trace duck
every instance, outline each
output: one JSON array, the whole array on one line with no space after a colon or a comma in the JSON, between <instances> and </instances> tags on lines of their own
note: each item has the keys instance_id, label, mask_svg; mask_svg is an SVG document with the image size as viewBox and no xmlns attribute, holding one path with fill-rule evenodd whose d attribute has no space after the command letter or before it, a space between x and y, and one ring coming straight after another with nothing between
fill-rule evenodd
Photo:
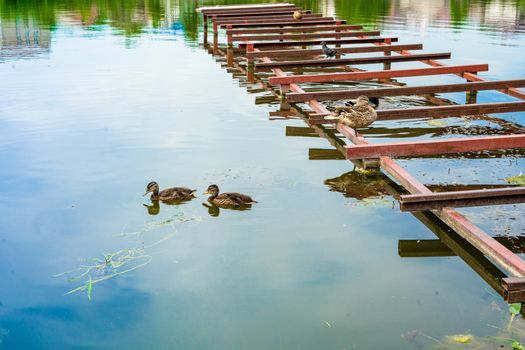
<instances>
[{"instance_id":1,"label":"duck","mask_svg":"<svg viewBox=\"0 0 525 350\"><path fill-rule=\"evenodd\" d=\"M334 49L328 47L325 41L323 41L321 42L322 48L322 50L324 54L325 54L327 58L334 58L337 53L338 52Z\"/></svg>"},{"instance_id":2,"label":"duck","mask_svg":"<svg viewBox=\"0 0 525 350\"><path fill-rule=\"evenodd\" d=\"M144 196L151 192L152 194L150 198L153 201L159 201L157 200L166 201L177 201L188 200L192 198L194 194L197 190L184 187L177 187L169 188L159 191L159 186L157 182L153 181L148 183L146 191Z\"/></svg>"},{"instance_id":3,"label":"duck","mask_svg":"<svg viewBox=\"0 0 525 350\"><path fill-rule=\"evenodd\" d=\"M332 115L324 117L325 120L335 120L354 129L359 128L363 128L367 127L373 123L377 118L377 113L375 109L370 105L370 101L368 97L364 96L359 96L356 101L354 105L350 107L337 107Z\"/></svg>"},{"instance_id":4,"label":"duck","mask_svg":"<svg viewBox=\"0 0 525 350\"><path fill-rule=\"evenodd\" d=\"M296 20L301 20L303 18L303 14L302 11L298 10L297 10L293 12L293 18Z\"/></svg>"},{"instance_id":5,"label":"duck","mask_svg":"<svg viewBox=\"0 0 525 350\"><path fill-rule=\"evenodd\" d=\"M254 200L249 196L239 193L231 192L233 193L223 193L219 194L219 187L215 184L213 184L208 187L208 189L203 193L211 195L208 199L209 202L218 206L230 206L235 207L254 204L258 202Z\"/></svg>"}]
</instances>

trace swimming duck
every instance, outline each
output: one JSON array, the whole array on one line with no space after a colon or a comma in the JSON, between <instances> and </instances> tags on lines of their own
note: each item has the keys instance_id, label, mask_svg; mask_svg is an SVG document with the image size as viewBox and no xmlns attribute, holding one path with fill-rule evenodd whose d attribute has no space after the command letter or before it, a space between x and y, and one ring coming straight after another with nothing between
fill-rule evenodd
<instances>
[{"instance_id":1,"label":"swimming duck","mask_svg":"<svg viewBox=\"0 0 525 350\"><path fill-rule=\"evenodd\" d=\"M354 129L367 127L374 122L377 118L377 113L373 107L370 104L368 97L364 96L359 96L357 99L355 104L351 107L337 107L334 112L331 116L327 116L323 119L330 120L338 120L338 122L342 123Z\"/></svg>"},{"instance_id":2,"label":"swimming duck","mask_svg":"<svg viewBox=\"0 0 525 350\"><path fill-rule=\"evenodd\" d=\"M159 201L157 200L166 201L179 201L191 199L193 195L197 190L192 190L188 188L184 187L176 187L165 189L159 192L159 186L156 182L152 181L147 186L146 192L144 196L151 192L152 194L150 198L153 201Z\"/></svg>"},{"instance_id":3,"label":"swimming duck","mask_svg":"<svg viewBox=\"0 0 525 350\"><path fill-rule=\"evenodd\" d=\"M210 185L204 194L209 194L210 196L208 199L209 202L218 206L237 206L250 205L256 203L258 203L249 196L239 193L225 193L219 194L219 189L217 185L213 184L214 185Z\"/></svg>"},{"instance_id":4,"label":"swimming duck","mask_svg":"<svg viewBox=\"0 0 525 350\"><path fill-rule=\"evenodd\" d=\"M296 10L298 11L294 11L293 16L294 19L296 20L300 20L303 18L303 14L302 11Z\"/></svg>"},{"instance_id":5,"label":"swimming duck","mask_svg":"<svg viewBox=\"0 0 525 350\"><path fill-rule=\"evenodd\" d=\"M325 41L323 41L321 42L323 53L327 56L325 57L329 58L336 57L334 56L338 53L337 52L335 49L330 48L327 46Z\"/></svg>"}]
</instances>

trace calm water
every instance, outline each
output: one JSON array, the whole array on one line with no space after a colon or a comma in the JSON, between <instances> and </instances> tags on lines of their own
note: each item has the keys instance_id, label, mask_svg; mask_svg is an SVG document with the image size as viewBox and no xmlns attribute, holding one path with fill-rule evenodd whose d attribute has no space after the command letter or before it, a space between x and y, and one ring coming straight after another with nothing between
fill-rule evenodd
<instances>
[{"instance_id":1,"label":"calm water","mask_svg":"<svg viewBox=\"0 0 525 350\"><path fill-rule=\"evenodd\" d=\"M520 318L514 321L513 335L495 327L507 327L507 305L478 274L457 256L410 258L397 251L400 239L423 242L437 238L416 216L400 212L388 178L351 173L351 164L342 160L308 161L309 149L331 149L326 140L310 137L286 137L294 127L305 126L301 121L269 120L269 113L278 109L277 104L255 104L255 99L269 95L227 72L219 61L200 45L202 24L194 11L197 1L29 1L0 0L0 277L0 349L385 349L448 348L449 335L467 332L476 336L475 342L487 341L487 336L502 336L524 341L525 327ZM387 35L399 36L402 43L424 43L425 52L453 52L451 64L490 63L490 72L482 75L494 79L525 78L525 1L419 1L411 0L321 1L295 1L307 8L380 29ZM516 156L401 160L402 164L428 185L503 185L506 177L525 172L524 159ZM413 138L446 137L455 133L509 132L494 122L469 122L459 118L441 122L377 123L367 134L375 142ZM524 235L523 205L460 210L491 234ZM203 206L205 187L216 182L223 190L249 193L259 202L248 211L217 210ZM196 199L179 206L161 204L156 208L143 194L146 184L154 179L163 187L178 185L200 189ZM402 80L411 83L434 83L460 81L452 76ZM511 97L485 91L478 96L479 101L513 101ZM501 116L508 121L524 125L524 112ZM450 94L443 97L462 104L465 94ZM400 134L402 127L418 128L419 132ZM79 286L85 289L65 295Z\"/></svg>"}]
</instances>

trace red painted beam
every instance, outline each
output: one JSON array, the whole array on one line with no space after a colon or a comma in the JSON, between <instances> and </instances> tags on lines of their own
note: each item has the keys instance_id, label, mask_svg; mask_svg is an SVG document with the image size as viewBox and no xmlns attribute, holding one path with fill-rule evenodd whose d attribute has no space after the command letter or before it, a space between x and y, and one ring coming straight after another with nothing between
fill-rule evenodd
<instances>
[{"instance_id":1,"label":"red painted beam","mask_svg":"<svg viewBox=\"0 0 525 350\"><path fill-rule=\"evenodd\" d=\"M251 27L262 27L267 26L271 27L280 26L306 26L318 24L334 24L338 22L342 24L346 23L346 21L338 21L334 19L311 18L298 21L288 21L280 20L279 22L271 21L267 21L263 23L242 23L228 24L232 26L232 28ZM227 25L221 25L220 28L226 28Z\"/></svg>"},{"instance_id":2,"label":"red painted beam","mask_svg":"<svg viewBox=\"0 0 525 350\"><path fill-rule=\"evenodd\" d=\"M223 26L229 24L249 24L270 23L279 22L289 20L293 20L292 15L277 15L273 16L269 16L240 18L236 18L228 19L230 18L211 19L215 24ZM334 17L324 17L320 14L305 14L303 20L297 22L307 21L314 20L334 20Z\"/></svg>"},{"instance_id":3,"label":"red painted beam","mask_svg":"<svg viewBox=\"0 0 525 350\"><path fill-rule=\"evenodd\" d=\"M385 79L397 77L407 77L433 75L462 73L469 72L473 72L488 71L488 64L478 64L476 65L468 65L452 66L410 69L357 72L310 75L294 76L272 77L269 78L269 83L273 85L285 85L303 83L317 83L343 81L377 79Z\"/></svg>"},{"instance_id":4,"label":"red painted beam","mask_svg":"<svg viewBox=\"0 0 525 350\"><path fill-rule=\"evenodd\" d=\"M355 31L353 32L333 32L319 33L297 34L290 34L268 35L250 35L232 36L232 41L236 42L249 40L250 41L280 40L302 40L306 39L327 38L335 38L367 36L376 36L380 35L380 31Z\"/></svg>"},{"instance_id":5,"label":"red painted beam","mask_svg":"<svg viewBox=\"0 0 525 350\"><path fill-rule=\"evenodd\" d=\"M481 151L490 150L518 148L525 148L525 133L518 135L511 135L470 138L424 141L396 143L356 145L347 147L347 158L351 159L370 158L386 156L413 156L430 155L452 153Z\"/></svg>"},{"instance_id":6,"label":"red painted beam","mask_svg":"<svg viewBox=\"0 0 525 350\"><path fill-rule=\"evenodd\" d=\"M327 39L305 40L280 41L260 42L249 42L253 45L258 48L265 47L280 47L303 46L317 46L321 45L321 42L325 41L328 45L333 44L357 44L374 43L397 42L399 38L393 37L386 37L388 38L381 37L371 38L367 37L365 38L339 39ZM244 43L240 43L237 45L241 48L245 47L248 44Z\"/></svg>"},{"instance_id":7,"label":"red painted beam","mask_svg":"<svg viewBox=\"0 0 525 350\"><path fill-rule=\"evenodd\" d=\"M272 8L276 8L280 9L285 8L296 7L296 4L283 3L281 4L270 4L248 5L226 5L210 6L200 7L196 9L196 12L200 12L205 15L209 15L218 12L230 11L231 12L240 12L249 10L252 11L264 11Z\"/></svg>"},{"instance_id":8,"label":"red painted beam","mask_svg":"<svg viewBox=\"0 0 525 350\"><path fill-rule=\"evenodd\" d=\"M338 25L335 24L331 25L312 26L294 27L281 27L275 28L271 27L267 28L245 29L235 29L227 30L227 35L259 34L273 34L286 33L290 33L317 32L333 32L338 31L359 30L363 28L361 25Z\"/></svg>"}]
</instances>

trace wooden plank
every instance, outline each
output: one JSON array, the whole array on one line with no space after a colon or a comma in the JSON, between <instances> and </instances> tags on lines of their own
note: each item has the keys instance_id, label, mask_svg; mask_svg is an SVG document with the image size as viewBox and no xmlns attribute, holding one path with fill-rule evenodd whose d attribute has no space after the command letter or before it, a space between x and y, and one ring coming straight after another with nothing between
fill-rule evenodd
<instances>
[{"instance_id":1,"label":"wooden plank","mask_svg":"<svg viewBox=\"0 0 525 350\"><path fill-rule=\"evenodd\" d=\"M252 59L266 57L270 58L281 57L303 57L311 55L323 55L322 49L293 49L289 50L267 50L263 51L247 52L245 56L249 59ZM421 50L424 46L421 44L394 44L396 45L372 46L350 47L345 47L337 48L338 52L342 54L355 53L382 52L401 50Z\"/></svg>"},{"instance_id":2,"label":"wooden plank","mask_svg":"<svg viewBox=\"0 0 525 350\"><path fill-rule=\"evenodd\" d=\"M228 10L212 12L214 13L209 16L220 18L222 17L245 16L265 16L275 14L293 14L295 11L300 10L304 13L311 13L311 11L306 11L296 6L292 6L294 7L273 8L261 10L247 10L237 11L233 12Z\"/></svg>"},{"instance_id":3,"label":"wooden plank","mask_svg":"<svg viewBox=\"0 0 525 350\"><path fill-rule=\"evenodd\" d=\"M244 11L248 10L255 11L259 10L264 11L271 8L279 8L296 7L296 4L286 3L281 3L279 4L254 4L232 5L226 5L206 6L200 7L196 9L196 12L200 12L206 15L215 13L216 12L222 12L226 10L231 12Z\"/></svg>"},{"instance_id":4,"label":"wooden plank","mask_svg":"<svg viewBox=\"0 0 525 350\"><path fill-rule=\"evenodd\" d=\"M462 152L487 151L491 150L517 148L525 148L525 133L518 135L509 135L485 137L423 141L412 142L373 144L366 144L347 146L347 159L369 158L385 156L412 156L429 155Z\"/></svg>"},{"instance_id":5,"label":"wooden plank","mask_svg":"<svg viewBox=\"0 0 525 350\"><path fill-rule=\"evenodd\" d=\"M367 36L376 36L380 35L380 31L356 31L352 32L332 32L320 33L298 34L291 34L269 35L250 35L232 36L232 41L253 41L276 40L300 40L322 38L335 38Z\"/></svg>"},{"instance_id":6,"label":"wooden plank","mask_svg":"<svg viewBox=\"0 0 525 350\"><path fill-rule=\"evenodd\" d=\"M217 25L223 26L229 24L248 24L271 23L285 21L289 19L293 21L293 17L290 15L275 15L271 16L251 17L240 18L236 17L228 18L226 17L218 19L211 19ZM299 22L315 20L334 20L334 17L323 17L322 14L306 14L303 16L303 20L297 21L295 22Z\"/></svg>"},{"instance_id":7,"label":"wooden plank","mask_svg":"<svg viewBox=\"0 0 525 350\"><path fill-rule=\"evenodd\" d=\"M285 85L303 83L318 83L342 81L377 79L387 79L397 77L406 77L421 76L473 72L488 71L488 64L477 64L475 65L467 65L451 66L409 69L397 70L368 71L364 72L335 73L331 74L306 75L302 76L269 77L269 83L273 85Z\"/></svg>"},{"instance_id":8,"label":"wooden plank","mask_svg":"<svg viewBox=\"0 0 525 350\"><path fill-rule=\"evenodd\" d=\"M278 67L282 68L291 67L298 67L307 66L316 67L350 65L372 64L376 63L418 61L424 59L447 59L451 57L451 53L433 53L429 54L394 56L383 56L369 57L355 58L333 59L320 59L312 60L290 61L283 61L268 63L256 63L256 68L261 68Z\"/></svg>"},{"instance_id":9,"label":"wooden plank","mask_svg":"<svg viewBox=\"0 0 525 350\"><path fill-rule=\"evenodd\" d=\"M490 189L480 190L462 191L442 192L429 195L422 195L418 194L401 196L401 211L422 211L435 209L439 209L445 207L465 207L508 204L521 203L525 202L525 187L508 187L510 188Z\"/></svg>"},{"instance_id":10,"label":"wooden plank","mask_svg":"<svg viewBox=\"0 0 525 350\"><path fill-rule=\"evenodd\" d=\"M260 48L267 47L281 47L304 46L316 46L321 45L321 42L325 41L327 45L355 44L375 43L396 42L399 40L395 37L378 37L376 38L366 38L344 39L328 39L306 40L302 40L282 42L278 41L270 42L253 42L254 47ZM246 43L239 43L238 46L242 48L246 46Z\"/></svg>"},{"instance_id":11,"label":"wooden plank","mask_svg":"<svg viewBox=\"0 0 525 350\"><path fill-rule=\"evenodd\" d=\"M377 97L398 96L423 95L438 93L447 93L469 91L474 91L502 89L507 89L511 87L525 87L525 79L519 79L515 80L485 81L451 84L422 86L383 88L371 89L355 89L313 92L299 93L288 93L286 97L288 101L293 103L302 102L314 99L322 101L327 100L349 99L356 98L361 95ZM417 58L425 55L407 55L404 57L410 57Z\"/></svg>"},{"instance_id":12,"label":"wooden plank","mask_svg":"<svg viewBox=\"0 0 525 350\"><path fill-rule=\"evenodd\" d=\"M293 33L300 32L298 33L311 32L331 32L338 31L359 30L363 28L361 25L337 25L335 24L333 25L308 26L296 27L261 28L251 29L236 29L226 30L228 35L258 34L270 34L289 33Z\"/></svg>"},{"instance_id":13,"label":"wooden plank","mask_svg":"<svg viewBox=\"0 0 525 350\"><path fill-rule=\"evenodd\" d=\"M491 103L460 105L452 105L436 106L422 107L406 108L382 110L377 110L377 120L389 120L408 119L429 118L454 117L468 115L475 115L495 113L504 113L525 111L525 101L520 101L518 102L509 102Z\"/></svg>"},{"instance_id":14,"label":"wooden plank","mask_svg":"<svg viewBox=\"0 0 525 350\"><path fill-rule=\"evenodd\" d=\"M283 20L278 22L273 21L261 23L241 23L229 24L232 28L261 27L270 26L268 27L283 26L307 26L315 24L331 24L340 23L344 24L347 21L338 21L333 19L311 18L312 19L307 19L299 21L287 21ZM227 25L221 25L220 28L226 28Z\"/></svg>"}]
</instances>

